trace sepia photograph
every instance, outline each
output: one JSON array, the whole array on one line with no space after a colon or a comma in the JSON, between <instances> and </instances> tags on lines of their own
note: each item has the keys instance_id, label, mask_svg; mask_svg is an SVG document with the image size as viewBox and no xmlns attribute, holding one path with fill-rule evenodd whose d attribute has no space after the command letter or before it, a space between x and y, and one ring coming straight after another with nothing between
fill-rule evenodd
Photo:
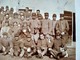
<instances>
[{"instance_id":1,"label":"sepia photograph","mask_svg":"<svg viewBox=\"0 0 80 60\"><path fill-rule=\"evenodd\" d=\"M75 0L0 0L0 60L76 60L76 19L75 4Z\"/></svg>"}]
</instances>

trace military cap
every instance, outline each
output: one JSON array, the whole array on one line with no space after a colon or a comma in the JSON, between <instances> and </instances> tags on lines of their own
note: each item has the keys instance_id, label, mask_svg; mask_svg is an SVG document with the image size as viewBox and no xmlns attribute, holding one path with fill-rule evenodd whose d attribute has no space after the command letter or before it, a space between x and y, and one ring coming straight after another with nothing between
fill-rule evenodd
<instances>
[{"instance_id":1,"label":"military cap","mask_svg":"<svg viewBox=\"0 0 80 60\"><path fill-rule=\"evenodd\" d=\"M38 13L38 17L41 17L43 15L39 14Z\"/></svg>"},{"instance_id":2,"label":"military cap","mask_svg":"<svg viewBox=\"0 0 80 60\"><path fill-rule=\"evenodd\" d=\"M2 7L1 5L1 9L4 9L3 5Z\"/></svg>"},{"instance_id":3,"label":"military cap","mask_svg":"<svg viewBox=\"0 0 80 60\"><path fill-rule=\"evenodd\" d=\"M32 9L29 9L29 11L32 11Z\"/></svg>"},{"instance_id":4,"label":"military cap","mask_svg":"<svg viewBox=\"0 0 80 60\"><path fill-rule=\"evenodd\" d=\"M40 10L35 10L38 11L40 12Z\"/></svg>"},{"instance_id":5,"label":"military cap","mask_svg":"<svg viewBox=\"0 0 80 60\"><path fill-rule=\"evenodd\" d=\"M29 9L29 7L25 7L28 9Z\"/></svg>"},{"instance_id":6,"label":"military cap","mask_svg":"<svg viewBox=\"0 0 80 60\"><path fill-rule=\"evenodd\" d=\"M35 11L33 14L32 12L32 16L36 16L36 15Z\"/></svg>"},{"instance_id":7,"label":"military cap","mask_svg":"<svg viewBox=\"0 0 80 60\"><path fill-rule=\"evenodd\" d=\"M17 11L16 13L15 11L14 15L18 15Z\"/></svg>"},{"instance_id":8,"label":"military cap","mask_svg":"<svg viewBox=\"0 0 80 60\"><path fill-rule=\"evenodd\" d=\"M10 11L13 11L15 9L11 8L10 7Z\"/></svg>"},{"instance_id":9,"label":"military cap","mask_svg":"<svg viewBox=\"0 0 80 60\"><path fill-rule=\"evenodd\" d=\"M56 14L53 14L53 17L57 17Z\"/></svg>"},{"instance_id":10,"label":"military cap","mask_svg":"<svg viewBox=\"0 0 80 60\"><path fill-rule=\"evenodd\" d=\"M50 14L47 12L45 12L44 15L47 16Z\"/></svg>"},{"instance_id":11,"label":"military cap","mask_svg":"<svg viewBox=\"0 0 80 60\"><path fill-rule=\"evenodd\" d=\"M7 5L6 8L9 8Z\"/></svg>"},{"instance_id":12,"label":"military cap","mask_svg":"<svg viewBox=\"0 0 80 60\"><path fill-rule=\"evenodd\" d=\"M64 17L64 14L60 14L60 17Z\"/></svg>"}]
</instances>

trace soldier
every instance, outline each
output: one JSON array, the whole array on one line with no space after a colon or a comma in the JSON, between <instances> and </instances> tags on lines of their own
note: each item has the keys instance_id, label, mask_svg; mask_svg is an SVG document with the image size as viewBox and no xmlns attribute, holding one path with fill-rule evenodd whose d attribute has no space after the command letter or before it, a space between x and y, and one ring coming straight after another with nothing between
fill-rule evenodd
<instances>
[{"instance_id":1,"label":"soldier","mask_svg":"<svg viewBox=\"0 0 80 60\"><path fill-rule=\"evenodd\" d=\"M38 56L39 58L43 58L43 57L47 52L47 41L44 36L44 34L40 34L40 40L38 40L37 48Z\"/></svg>"},{"instance_id":2,"label":"soldier","mask_svg":"<svg viewBox=\"0 0 80 60\"><path fill-rule=\"evenodd\" d=\"M32 17L32 9L29 9L28 14L30 20Z\"/></svg>"},{"instance_id":3,"label":"soldier","mask_svg":"<svg viewBox=\"0 0 80 60\"><path fill-rule=\"evenodd\" d=\"M13 45L12 46L13 51L11 50L12 55L15 54L13 55L18 56L20 52L20 43L19 38L19 34L17 34L13 37L15 38L12 40Z\"/></svg>"},{"instance_id":4,"label":"soldier","mask_svg":"<svg viewBox=\"0 0 80 60\"><path fill-rule=\"evenodd\" d=\"M39 31L41 34L41 26L43 25L41 25L43 18L44 17L40 14L38 15L38 19L40 22L40 27Z\"/></svg>"},{"instance_id":5,"label":"soldier","mask_svg":"<svg viewBox=\"0 0 80 60\"><path fill-rule=\"evenodd\" d=\"M53 14L52 19L53 17L52 24L52 34L55 38L56 30L56 21L57 23L56 18L57 17L56 14Z\"/></svg>"},{"instance_id":6,"label":"soldier","mask_svg":"<svg viewBox=\"0 0 80 60\"><path fill-rule=\"evenodd\" d=\"M68 37L69 25L67 21L65 20L64 19L64 15L62 13L60 16L60 21L57 22L56 26L56 30L59 31L59 32L62 36L62 38L63 42L62 40L63 44L64 45L67 43Z\"/></svg>"},{"instance_id":7,"label":"soldier","mask_svg":"<svg viewBox=\"0 0 80 60\"><path fill-rule=\"evenodd\" d=\"M21 22L19 18L17 17L19 16L17 12L14 13L14 19L13 17L12 23L15 22L17 22L19 24Z\"/></svg>"},{"instance_id":8,"label":"soldier","mask_svg":"<svg viewBox=\"0 0 80 60\"><path fill-rule=\"evenodd\" d=\"M5 21L5 27L4 25L1 29L1 38L2 37L4 36L2 35L4 32L8 33L8 36L10 36L10 30L9 21Z\"/></svg>"},{"instance_id":9,"label":"soldier","mask_svg":"<svg viewBox=\"0 0 80 60\"><path fill-rule=\"evenodd\" d=\"M24 42L24 48L25 52L24 56L27 57L25 56L30 57L31 57L33 53L34 54L36 52L36 48L35 44L33 40L31 40L31 36L30 33L29 33L26 38Z\"/></svg>"},{"instance_id":10,"label":"soldier","mask_svg":"<svg viewBox=\"0 0 80 60\"><path fill-rule=\"evenodd\" d=\"M1 14L5 15L4 11L4 7L2 5L1 7Z\"/></svg>"},{"instance_id":11,"label":"soldier","mask_svg":"<svg viewBox=\"0 0 80 60\"><path fill-rule=\"evenodd\" d=\"M36 11L37 19L39 14L40 14L40 10L36 10Z\"/></svg>"},{"instance_id":12,"label":"soldier","mask_svg":"<svg viewBox=\"0 0 80 60\"><path fill-rule=\"evenodd\" d=\"M12 32L13 34L12 33L13 36L19 32L21 31L21 29L20 25L17 25L19 24L15 21L13 24Z\"/></svg>"},{"instance_id":13,"label":"soldier","mask_svg":"<svg viewBox=\"0 0 80 60\"><path fill-rule=\"evenodd\" d=\"M37 41L39 37L39 32L40 26L40 22L37 18L36 20L36 13L32 13L32 20L30 20L30 26L31 30L32 40L34 40L37 44Z\"/></svg>"},{"instance_id":14,"label":"soldier","mask_svg":"<svg viewBox=\"0 0 80 60\"><path fill-rule=\"evenodd\" d=\"M21 12L20 15L20 21L19 21L22 26L24 21L25 22L26 22L25 17L23 12Z\"/></svg>"},{"instance_id":15,"label":"soldier","mask_svg":"<svg viewBox=\"0 0 80 60\"><path fill-rule=\"evenodd\" d=\"M47 34L49 34L49 20L51 20L47 17L49 17L49 13L45 12L47 13L44 13L45 19L42 20L42 27L41 25L42 29L41 32L46 35Z\"/></svg>"},{"instance_id":16,"label":"soldier","mask_svg":"<svg viewBox=\"0 0 80 60\"><path fill-rule=\"evenodd\" d=\"M10 8L9 15L10 18L8 19L12 19L13 18L13 14L14 10L13 8Z\"/></svg>"},{"instance_id":17,"label":"soldier","mask_svg":"<svg viewBox=\"0 0 80 60\"><path fill-rule=\"evenodd\" d=\"M12 45L11 40L8 35L9 34L5 32L4 31L3 36L1 39L1 44L3 48L3 53L4 55L8 54L11 46Z\"/></svg>"},{"instance_id":18,"label":"soldier","mask_svg":"<svg viewBox=\"0 0 80 60\"><path fill-rule=\"evenodd\" d=\"M9 13L9 7L7 5L6 8L5 12L8 13Z\"/></svg>"},{"instance_id":19,"label":"soldier","mask_svg":"<svg viewBox=\"0 0 80 60\"><path fill-rule=\"evenodd\" d=\"M29 14L28 16L29 11L29 7L26 7L25 9L25 13L24 13L26 18L29 18Z\"/></svg>"},{"instance_id":20,"label":"soldier","mask_svg":"<svg viewBox=\"0 0 80 60\"><path fill-rule=\"evenodd\" d=\"M4 14L3 16L2 11L0 7L0 21L1 25L4 19Z\"/></svg>"},{"instance_id":21,"label":"soldier","mask_svg":"<svg viewBox=\"0 0 80 60\"><path fill-rule=\"evenodd\" d=\"M5 26L5 21L9 21L9 14L7 14L9 13L5 14L5 17L3 23L2 21L2 26Z\"/></svg>"}]
</instances>

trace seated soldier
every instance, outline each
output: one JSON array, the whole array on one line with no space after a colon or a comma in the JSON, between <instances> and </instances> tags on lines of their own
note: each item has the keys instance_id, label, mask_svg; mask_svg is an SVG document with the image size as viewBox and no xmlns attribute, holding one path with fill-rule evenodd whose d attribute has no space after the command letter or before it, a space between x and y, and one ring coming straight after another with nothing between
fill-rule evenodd
<instances>
[{"instance_id":1,"label":"seated soldier","mask_svg":"<svg viewBox=\"0 0 80 60\"><path fill-rule=\"evenodd\" d=\"M17 33L14 37L13 41L12 42L13 44L12 49L13 47L13 52L12 53L16 56L18 56L20 52L20 46L19 35Z\"/></svg>"},{"instance_id":2,"label":"seated soldier","mask_svg":"<svg viewBox=\"0 0 80 60\"><path fill-rule=\"evenodd\" d=\"M3 36L1 39L1 43L3 54L4 55L8 54L9 51L11 46L11 40L6 32L5 33L4 31Z\"/></svg>"},{"instance_id":3,"label":"seated soldier","mask_svg":"<svg viewBox=\"0 0 80 60\"><path fill-rule=\"evenodd\" d=\"M37 49L38 56L39 58L43 58L43 57L47 52L47 42L44 36L44 34L40 34L40 40L38 40Z\"/></svg>"},{"instance_id":4,"label":"seated soldier","mask_svg":"<svg viewBox=\"0 0 80 60\"><path fill-rule=\"evenodd\" d=\"M48 34L45 36L45 37L47 41L48 53L50 53L50 58L55 57L56 59L56 56L58 53L56 50L52 49L54 43L54 39L56 38L54 38Z\"/></svg>"},{"instance_id":5,"label":"seated soldier","mask_svg":"<svg viewBox=\"0 0 80 60\"><path fill-rule=\"evenodd\" d=\"M35 43L34 43L32 39L31 41L31 36L32 35L28 34L24 42L24 46L25 54L23 52L22 57L24 55L26 57L31 57L36 51Z\"/></svg>"},{"instance_id":6,"label":"seated soldier","mask_svg":"<svg viewBox=\"0 0 80 60\"><path fill-rule=\"evenodd\" d=\"M62 43L61 35L60 35L59 31L55 32L58 33L56 35L56 39L54 41L54 50L56 50L58 52L57 57L58 59L62 57L67 57L68 55L67 50L66 52L66 47L62 47L64 46Z\"/></svg>"}]
</instances>

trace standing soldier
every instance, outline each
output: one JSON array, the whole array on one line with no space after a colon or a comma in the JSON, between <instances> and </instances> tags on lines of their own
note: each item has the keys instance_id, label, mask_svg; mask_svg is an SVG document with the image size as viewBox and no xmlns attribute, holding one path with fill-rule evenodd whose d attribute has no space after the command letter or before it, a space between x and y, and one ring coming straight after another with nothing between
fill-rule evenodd
<instances>
[{"instance_id":1,"label":"standing soldier","mask_svg":"<svg viewBox=\"0 0 80 60\"><path fill-rule=\"evenodd\" d=\"M49 20L51 20L47 17L49 17L49 13L45 12L47 13L44 13L45 19L42 20L42 24L41 28L42 26L42 31L41 31L44 35L49 34Z\"/></svg>"},{"instance_id":2,"label":"standing soldier","mask_svg":"<svg viewBox=\"0 0 80 60\"><path fill-rule=\"evenodd\" d=\"M57 23L56 18L57 17L56 14L53 14L52 19L53 17L52 24L52 34L55 38L56 32L56 21Z\"/></svg>"},{"instance_id":3,"label":"standing soldier","mask_svg":"<svg viewBox=\"0 0 80 60\"><path fill-rule=\"evenodd\" d=\"M6 8L5 12L8 13L9 13L9 7L7 5Z\"/></svg>"},{"instance_id":4,"label":"standing soldier","mask_svg":"<svg viewBox=\"0 0 80 60\"><path fill-rule=\"evenodd\" d=\"M30 20L30 26L31 30L32 40L35 40L36 44L39 37L39 32L40 26L40 22L37 18L36 20L36 13L32 13L32 20Z\"/></svg>"},{"instance_id":5,"label":"standing soldier","mask_svg":"<svg viewBox=\"0 0 80 60\"><path fill-rule=\"evenodd\" d=\"M59 31L60 35L61 33L62 38L62 42L65 47L67 40L68 36L69 26L68 22L65 20L64 19L64 15L62 13L60 16L60 21L57 22L56 26L56 30Z\"/></svg>"},{"instance_id":6,"label":"standing soldier","mask_svg":"<svg viewBox=\"0 0 80 60\"><path fill-rule=\"evenodd\" d=\"M32 9L29 9L28 14L29 17L27 18L31 19L32 17Z\"/></svg>"},{"instance_id":7,"label":"standing soldier","mask_svg":"<svg viewBox=\"0 0 80 60\"><path fill-rule=\"evenodd\" d=\"M42 28L41 30L42 23L41 25L43 18L44 17L40 14L38 15L38 19L40 22L40 27L39 31L41 34L41 32Z\"/></svg>"},{"instance_id":8,"label":"standing soldier","mask_svg":"<svg viewBox=\"0 0 80 60\"><path fill-rule=\"evenodd\" d=\"M37 19L39 14L40 14L40 10L36 10L36 11Z\"/></svg>"},{"instance_id":9,"label":"standing soldier","mask_svg":"<svg viewBox=\"0 0 80 60\"><path fill-rule=\"evenodd\" d=\"M14 10L15 9L11 8L10 7L9 16L11 20L13 18L13 14Z\"/></svg>"},{"instance_id":10,"label":"standing soldier","mask_svg":"<svg viewBox=\"0 0 80 60\"><path fill-rule=\"evenodd\" d=\"M5 15L4 11L4 7L2 5L1 7L1 14Z\"/></svg>"},{"instance_id":11,"label":"standing soldier","mask_svg":"<svg viewBox=\"0 0 80 60\"><path fill-rule=\"evenodd\" d=\"M1 38L2 37L4 36L2 35L4 32L8 33L8 36L10 36L10 30L11 30L9 25L9 21L5 21L5 27L4 25L1 29Z\"/></svg>"},{"instance_id":12,"label":"standing soldier","mask_svg":"<svg viewBox=\"0 0 80 60\"><path fill-rule=\"evenodd\" d=\"M24 13L26 18L29 18L29 14L28 16L29 11L29 7L26 7L25 9L25 13Z\"/></svg>"},{"instance_id":13,"label":"standing soldier","mask_svg":"<svg viewBox=\"0 0 80 60\"><path fill-rule=\"evenodd\" d=\"M8 12L6 15L5 13L4 21L2 23L2 27L5 26L5 21L9 21L9 16ZM9 23L10 23L11 22L9 22Z\"/></svg>"}]
</instances>

